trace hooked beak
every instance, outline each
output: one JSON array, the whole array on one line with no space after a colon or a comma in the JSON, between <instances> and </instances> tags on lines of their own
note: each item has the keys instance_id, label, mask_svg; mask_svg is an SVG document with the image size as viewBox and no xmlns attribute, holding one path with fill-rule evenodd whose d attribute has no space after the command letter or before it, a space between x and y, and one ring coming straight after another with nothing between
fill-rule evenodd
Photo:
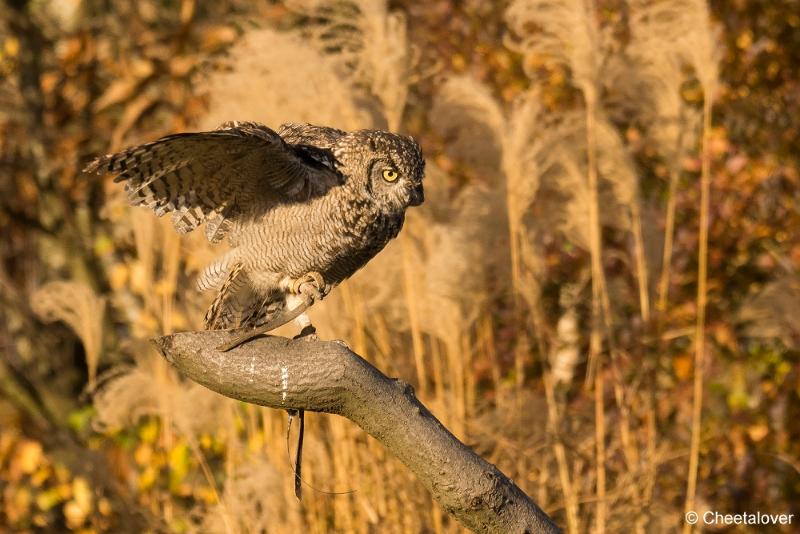
<instances>
[{"instance_id":1,"label":"hooked beak","mask_svg":"<svg viewBox=\"0 0 800 534\"><path fill-rule=\"evenodd\" d=\"M422 182L415 187L411 191L410 199L409 204L411 206L417 206L421 205L424 201L424 192Z\"/></svg>"}]
</instances>

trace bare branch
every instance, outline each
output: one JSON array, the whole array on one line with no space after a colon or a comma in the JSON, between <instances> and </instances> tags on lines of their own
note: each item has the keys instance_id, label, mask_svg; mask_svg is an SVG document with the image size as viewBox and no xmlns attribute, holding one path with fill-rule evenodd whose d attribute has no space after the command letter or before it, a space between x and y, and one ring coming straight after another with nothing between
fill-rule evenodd
<instances>
[{"instance_id":1,"label":"bare branch","mask_svg":"<svg viewBox=\"0 0 800 534\"><path fill-rule=\"evenodd\" d=\"M167 360L188 377L209 388L228 397L273 408L323 412L345 416L379 441L412 470L445 510L475 532L500 533L552 533L560 531L546 514L517 486L494 466L485 461L451 434L416 398L411 386L399 380L389 378L340 342L302 339L294 340L272 336L260 338L226 352L219 352L214 348L234 337L225 331L181 332L153 340Z\"/></svg>"}]
</instances>

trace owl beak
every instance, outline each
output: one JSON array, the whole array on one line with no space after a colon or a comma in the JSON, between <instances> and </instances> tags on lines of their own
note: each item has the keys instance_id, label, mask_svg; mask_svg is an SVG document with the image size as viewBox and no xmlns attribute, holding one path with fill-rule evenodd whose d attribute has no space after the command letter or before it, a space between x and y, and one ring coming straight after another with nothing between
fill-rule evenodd
<instances>
[{"instance_id":1,"label":"owl beak","mask_svg":"<svg viewBox=\"0 0 800 534\"><path fill-rule=\"evenodd\" d=\"M409 204L411 206L417 206L421 205L424 201L424 193L423 186L421 183L415 187L411 190L411 194Z\"/></svg>"}]
</instances>

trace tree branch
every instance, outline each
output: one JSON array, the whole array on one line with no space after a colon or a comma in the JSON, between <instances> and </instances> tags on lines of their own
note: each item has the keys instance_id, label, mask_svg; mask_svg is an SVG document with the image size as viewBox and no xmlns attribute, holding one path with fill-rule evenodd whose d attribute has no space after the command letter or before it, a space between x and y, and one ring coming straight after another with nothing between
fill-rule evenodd
<instances>
[{"instance_id":1,"label":"tree branch","mask_svg":"<svg viewBox=\"0 0 800 534\"><path fill-rule=\"evenodd\" d=\"M554 533L560 531L546 514L517 486L494 466L485 461L457 439L417 400L411 386L399 380L389 378L340 342L301 339L293 340L272 336L259 338L226 352L217 352L216 347L235 336L225 331L182 332L153 340L168 361L189 378L228 397L272 408L324 412L343 416L351 420L384 445L412 471L446 510L475 532L500 533Z\"/></svg>"}]
</instances>

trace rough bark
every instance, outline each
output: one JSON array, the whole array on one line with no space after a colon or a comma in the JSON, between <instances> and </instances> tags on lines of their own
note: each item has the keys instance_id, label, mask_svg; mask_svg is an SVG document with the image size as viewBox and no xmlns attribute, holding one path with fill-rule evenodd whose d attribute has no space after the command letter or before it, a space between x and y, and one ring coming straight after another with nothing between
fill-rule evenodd
<instances>
[{"instance_id":1,"label":"rough bark","mask_svg":"<svg viewBox=\"0 0 800 534\"><path fill-rule=\"evenodd\" d=\"M272 336L259 338L226 352L217 352L216 347L234 337L226 331L183 332L154 340L168 361L189 378L225 396L268 407L323 412L344 416L354 422L384 445L418 477L444 509L473 531L492 533L551 533L560 531L546 514L517 486L493 465L487 462L453 436L416 398L411 386L399 380L389 378L340 342L301 339L295 340Z\"/></svg>"}]
</instances>

